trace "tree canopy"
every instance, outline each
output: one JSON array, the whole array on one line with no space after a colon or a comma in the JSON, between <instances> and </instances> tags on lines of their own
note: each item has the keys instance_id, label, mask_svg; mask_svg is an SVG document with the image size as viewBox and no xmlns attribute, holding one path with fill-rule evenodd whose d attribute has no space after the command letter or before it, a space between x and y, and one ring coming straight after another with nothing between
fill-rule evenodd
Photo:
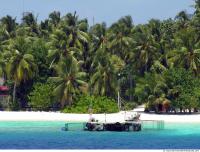
<instances>
[{"instance_id":1,"label":"tree canopy","mask_svg":"<svg viewBox=\"0 0 200 152\"><path fill-rule=\"evenodd\" d=\"M146 24L135 25L130 15L123 17L109 27L104 23L99 23L89 26L87 19L80 19L76 12L63 15L58 11L50 13L48 18L43 21L39 22L34 14L30 12L23 13L22 23L17 23L15 18L8 15L0 19L0 76L4 77L6 85L10 86L10 94L13 100L10 102L18 102L22 109L30 105L35 105L37 98L33 100L33 95L37 94L39 90L49 89L52 88L52 92L55 102L59 103L60 108L71 107L76 101L76 96L82 95L101 96L105 96L109 98L117 99L117 91L125 101L137 104L147 103L150 104L170 101L172 107L186 109L197 108L200 104L200 96L198 83L200 74L200 1L196 0L194 14L189 14L185 11L180 11L174 19L160 20L152 19ZM50 87L46 86L49 82L55 84ZM45 95L39 101L44 102ZM39 86L35 84L44 84L44 87Z\"/></svg>"}]
</instances>

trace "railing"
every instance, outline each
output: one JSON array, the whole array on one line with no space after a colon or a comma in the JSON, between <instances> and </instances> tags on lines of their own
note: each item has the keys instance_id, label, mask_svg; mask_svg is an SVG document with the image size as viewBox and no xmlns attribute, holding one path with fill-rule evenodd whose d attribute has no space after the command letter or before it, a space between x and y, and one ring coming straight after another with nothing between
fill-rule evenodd
<instances>
[{"instance_id":1,"label":"railing","mask_svg":"<svg viewBox=\"0 0 200 152\"><path fill-rule=\"evenodd\" d=\"M86 123L84 122L85 123L81 122L76 122L78 123L74 122L75 123L71 122L73 123L65 123L65 125L64 130L67 131L80 131L85 129L85 127Z\"/></svg>"},{"instance_id":2,"label":"railing","mask_svg":"<svg viewBox=\"0 0 200 152\"><path fill-rule=\"evenodd\" d=\"M142 125L142 129L144 130L148 130L146 129L151 130L163 130L165 126L164 121L162 120L141 120Z\"/></svg>"}]
</instances>

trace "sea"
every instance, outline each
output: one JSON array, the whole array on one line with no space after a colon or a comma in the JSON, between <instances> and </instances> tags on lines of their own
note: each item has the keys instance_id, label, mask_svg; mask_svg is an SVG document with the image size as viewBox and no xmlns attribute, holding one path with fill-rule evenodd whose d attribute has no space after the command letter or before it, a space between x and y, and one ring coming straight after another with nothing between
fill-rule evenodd
<instances>
[{"instance_id":1,"label":"sea","mask_svg":"<svg viewBox=\"0 0 200 152\"><path fill-rule=\"evenodd\" d=\"M0 149L53 149L108 149L106 150L115 149L200 149L200 123L165 123L163 129L156 129L156 127L143 127L142 131L138 132L109 132L108 131L98 132L82 131L83 125L82 123L76 124L71 124L68 131L64 131L63 127L64 127L66 122L56 121L30 121L26 122L22 121L0 121Z\"/></svg>"}]
</instances>

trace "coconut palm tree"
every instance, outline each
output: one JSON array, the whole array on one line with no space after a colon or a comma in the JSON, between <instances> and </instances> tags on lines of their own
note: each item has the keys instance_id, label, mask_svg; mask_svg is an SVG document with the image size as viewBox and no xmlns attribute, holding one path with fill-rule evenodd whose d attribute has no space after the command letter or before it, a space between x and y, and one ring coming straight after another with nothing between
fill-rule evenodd
<instances>
[{"instance_id":1,"label":"coconut palm tree","mask_svg":"<svg viewBox=\"0 0 200 152\"><path fill-rule=\"evenodd\" d=\"M4 26L6 31L9 35L10 36L14 36L14 33L16 29L17 24L16 23L16 18L13 19L11 16L7 15L7 16L2 18L0 21L3 25Z\"/></svg>"},{"instance_id":2,"label":"coconut palm tree","mask_svg":"<svg viewBox=\"0 0 200 152\"><path fill-rule=\"evenodd\" d=\"M37 71L37 65L35 64L33 55L26 53L29 46L24 38L23 38L20 37L15 39L11 42L10 47L12 54L12 56L9 61L7 70L8 76L10 79L14 81L13 98L13 102L15 101L16 91L16 87L22 82L24 82L32 78L36 75Z\"/></svg>"},{"instance_id":3,"label":"coconut palm tree","mask_svg":"<svg viewBox=\"0 0 200 152\"><path fill-rule=\"evenodd\" d=\"M92 66L95 66L95 70L91 77L90 84L92 89L92 93L103 96L109 96L114 97L118 88L116 87L117 85L116 75L114 67L109 58L109 56L107 52L106 51L105 47L100 49L96 52L96 54Z\"/></svg>"},{"instance_id":4,"label":"coconut palm tree","mask_svg":"<svg viewBox=\"0 0 200 152\"><path fill-rule=\"evenodd\" d=\"M127 17L122 18L116 23L111 26L111 31L109 32L110 48L110 49L112 53L117 55L121 57L123 60L128 62L129 57L131 52L131 47L134 41L133 40L131 36L130 37L132 26L133 28L132 19L130 16L125 16Z\"/></svg>"},{"instance_id":5,"label":"coconut palm tree","mask_svg":"<svg viewBox=\"0 0 200 152\"><path fill-rule=\"evenodd\" d=\"M137 67L138 67L141 74L145 74L143 73L146 72L150 69L153 62L156 58L157 54L157 45L153 36L154 35L151 35L146 27L141 27L141 30L138 34L138 39L135 50L135 59Z\"/></svg>"},{"instance_id":6,"label":"coconut palm tree","mask_svg":"<svg viewBox=\"0 0 200 152\"><path fill-rule=\"evenodd\" d=\"M92 46L92 51L95 52L100 48L102 48L104 44L106 44L108 40L107 36L108 38L108 35L106 25L107 24L103 23L101 24L97 24L91 27L90 32L90 34L92 38L92 42L91 46L92 44L91 48Z\"/></svg>"},{"instance_id":7,"label":"coconut palm tree","mask_svg":"<svg viewBox=\"0 0 200 152\"><path fill-rule=\"evenodd\" d=\"M87 84L84 80L86 73L80 71L80 68L81 62L76 60L71 53L67 55L62 57L58 64L55 67L57 74L57 76L55 77L50 77L50 81L54 82L56 86L54 90L54 93L57 98L61 101L61 108L64 108L66 105L71 106L71 105L73 102L74 97L76 96L79 91L84 92L87 90Z\"/></svg>"},{"instance_id":8,"label":"coconut palm tree","mask_svg":"<svg viewBox=\"0 0 200 152\"><path fill-rule=\"evenodd\" d=\"M88 43L89 39L89 37L87 33L86 33L87 31L82 30L86 28L83 28L88 26L88 24L86 20L80 21L79 22L78 17L75 12L73 15L70 13L63 17L63 19L61 23L61 27L68 37L68 42L70 47L75 47L81 49L83 49L83 45L84 43Z\"/></svg>"},{"instance_id":9,"label":"coconut palm tree","mask_svg":"<svg viewBox=\"0 0 200 152\"><path fill-rule=\"evenodd\" d=\"M8 62L10 57L11 57L11 53L7 51L3 51L5 52L1 52L0 55L0 77L3 77L5 80L7 77L7 73L6 69L7 65Z\"/></svg>"},{"instance_id":10,"label":"coconut palm tree","mask_svg":"<svg viewBox=\"0 0 200 152\"><path fill-rule=\"evenodd\" d=\"M133 39L132 38L127 36L122 36L124 35L120 32L115 34L114 33L113 38L110 43L110 48L112 51L112 53L117 55L121 57L124 61L129 61L127 60L129 56L128 57L129 53L131 44L133 41Z\"/></svg>"},{"instance_id":11,"label":"coconut palm tree","mask_svg":"<svg viewBox=\"0 0 200 152\"><path fill-rule=\"evenodd\" d=\"M3 71L5 71L4 66L5 68L5 63L3 58L1 54L0 55L0 77L3 77L5 72Z\"/></svg>"},{"instance_id":12,"label":"coconut palm tree","mask_svg":"<svg viewBox=\"0 0 200 152\"><path fill-rule=\"evenodd\" d=\"M58 29L54 31L50 36L50 42L48 43L49 49L50 47L48 54L48 56L51 62L50 66L51 68L54 64L58 63L61 57L61 56L65 56L68 52L70 55L70 51L75 57L80 57L82 53L82 52L83 51L78 48L74 47L70 47L68 42L68 38L66 34L62 30L58 30Z\"/></svg>"},{"instance_id":13,"label":"coconut palm tree","mask_svg":"<svg viewBox=\"0 0 200 152\"><path fill-rule=\"evenodd\" d=\"M177 50L175 50L169 53L168 57L170 62L172 66L177 66L182 65L184 68L192 70L196 75L198 74L200 66L200 51L199 47L200 45L198 41L197 40L197 35L195 34L195 30L191 28L186 28L188 29L184 29L177 33L176 38L176 40Z\"/></svg>"},{"instance_id":14,"label":"coconut palm tree","mask_svg":"<svg viewBox=\"0 0 200 152\"><path fill-rule=\"evenodd\" d=\"M186 11L183 11L179 12L177 16L175 18L177 21L178 29L188 28L187 27L189 26L189 22L190 18Z\"/></svg>"},{"instance_id":15,"label":"coconut palm tree","mask_svg":"<svg viewBox=\"0 0 200 152\"><path fill-rule=\"evenodd\" d=\"M23 22L23 26L24 24L26 28L24 29L31 32L33 33L30 33L30 34L34 33L32 34L39 34L39 31L37 23L37 17L35 17L33 13L29 12L25 12L24 14L23 12L23 16L22 20Z\"/></svg>"},{"instance_id":16,"label":"coconut palm tree","mask_svg":"<svg viewBox=\"0 0 200 152\"><path fill-rule=\"evenodd\" d=\"M50 23L54 25L56 27L57 27L61 19L61 15L59 11L53 11L53 12L49 14L49 19Z\"/></svg>"},{"instance_id":17,"label":"coconut palm tree","mask_svg":"<svg viewBox=\"0 0 200 152\"><path fill-rule=\"evenodd\" d=\"M197 33L198 37L198 40L200 40L200 28L199 24L200 20L200 0L195 0L195 10L194 15L192 19L191 23L194 28L196 33Z\"/></svg>"}]
</instances>

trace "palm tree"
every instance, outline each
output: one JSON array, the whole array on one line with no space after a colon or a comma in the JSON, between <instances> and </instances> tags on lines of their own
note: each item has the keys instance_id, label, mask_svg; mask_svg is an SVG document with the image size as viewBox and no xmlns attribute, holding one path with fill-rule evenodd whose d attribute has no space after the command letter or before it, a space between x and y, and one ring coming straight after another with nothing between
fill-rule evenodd
<instances>
[{"instance_id":1,"label":"palm tree","mask_svg":"<svg viewBox=\"0 0 200 152\"><path fill-rule=\"evenodd\" d=\"M0 77L3 77L5 80L7 78L7 74L6 67L8 62L11 55L11 53L7 51L3 51L5 52L1 52L0 55Z\"/></svg>"},{"instance_id":2,"label":"palm tree","mask_svg":"<svg viewBox=\"0 0 200 152\"><path fill-rule=\"evenodd\" d=\"M114 33L113 38L110 43L110 49L113 50L112 53L117 55L121 57L124 61L129 61L127 60L129 56L131 43L133 42L132 38L127 36L122 36L124 35L120 32L115 34Z\"/></svg>"},{"instance_id":3,"label":"palm tree","mask_svg":"<svg viewBox=\"0 0 200 152\"><path fill-rule=\"evenodd\" d=\"M60 59L62 56L66 56L66 54L70 54L70 52L76 57L80 57L82 52L80 51L83 51L78 48L74 47L70 47L68 42L68 38L66 34L61 30L58 29L54 31L50 36L50 43L49 41L48 45L50 49L48 53L48 56L51 62L50 68L51 67L57 63L58 63Z\"/></svg>"},{"instance_id":4,"label":"palm tree","mask_svg":"<svg viewBox=\"0 0 200 152\"><path fill-rule=\"evenodd\" d=\"M57 98L61 101L61 108L64 108L66 105L71 106L72 103L75 96L79 91L84 92L87 90L87 83L84 81L85 73L80 71L80 66L81 62L76 60L71 53L66 56L62 57L58 64L56 66L57 76L55 77L50 77L50 81L54 82L56 84L56 88L54 89L54 93Z\"/></svg>"},{"instance_id":5,"label":"palm tree","mask_svg":"<svg viewBox=\"0 0 200 152\"><path fill-rule=\"evenodd\" d=\"M172 51L168 56L169 60L171 63L171 65L178 66L182 65L184 68L192 70L196 75L198 74L200 67L200 53L199 44L197 40L197 35L195 34L195 30L191 28L186 28L188 29L184 29L177 33L176 38L176 40L177 50Z\"/></svg>"},{"instance_id":6,"label":"palm tree","mask_svg":"<svg viewBox=\"0 0 200 152\"><path fill-rule=\"evenodd\" d=\"M61 15L59 11L55 11L49 14L49 19L50 23L52 23L56 28L59 23L61 19Z\"/></svg>"},{"instance_id":7,"label":"palm tree","mask_svg":"<svg viewBox=\"0 0 200 152\"><path fill-rule=\"evenodd\" d=\"M106 96L115 97L117 89L117 83L115 70L113 64L111 64L108 53L107 53L105 48L100 48L96 53L92 66L96 67L95 68L95 70L91 77L90 84L91 90L92 88L92 93L96 94L97 95Z\"/></svg>"},{"instance_id":8,"label":"palm tree","mask_svg":"<svg viewBox=\"0 0 200 152\"><path fill-rule=\"evenodd\" d=\"M7 16L2 18L0 21L5 27L7 33L9 33L9 36L14 36L14 33L17 25L16 22L16 18L13 19L11 16L7 15Z\"/></svg>"},{"instance_id":9,"label":"palm tree","mask_svg":"<svg viewBox=\"0 0 200 152\"><path fill-rule=\"evenodd\" d=\"M193 27L194 27L195 30L198 36L198 40L200 40L200 24L199 26L200 18L200 0L195 0L195 10L194 15L192 19L192 23L191 21Z\"/></svg>"},{"instance_id":10,"label":"palm tree","mask_svg":"<svg viewBox=\"0 0 200 152\"><path fill-rule=\"evenodd\" d=\"M40 25L39 29L40 27L41 34L45 39L49 38L49 36L52 32L52 27L48 19L47 19L43 21L41 21Z\"/></svg>"},{"instance_id":11,"label":"palm tree","mask_svg":"<svg viewBox=\"0 0 200 152\"><path fill-rule=\"evenodd\" d=\"M134 41L133 40L131 36L130 37L132 26L133 28L132 19L130 16L125 16L127 17L122 18L116 23L111 26L111 31L109 32L110 48L112 53L117 55L121 57L124 61L128 62L129 57L131 52L131 47Z\"/></svg>"},{"instance_id":12,"label":"palm tree","mask_svg":"<svg viewBox=\"0 0 200 152\"><path fill-rule=\"evenodd\" d=\"M92 51L95 52L98 50L98 49L103 47L106 42L107 44L107 38L108 40L107 35L108 35L106 25L107 24L103 23L101 24L97 24L91 27L90 32L90 34L92 38L92 45L91 43Z\"/></svg>"},{"instance_id":13,"label":"palm tree","mask_svg":"<svg viewBox=\"0 0 200 152\"><path fill-rule=\"evenodd\" d=\"M0 55L0 77L3 77L5 72L4 66L5 68L5 63L3 58L1 54Z\"/></svg>"},{"instance_id":14,"label":"palm tree","mask_svg":"<svg viewBox=\"0 0 200 152\"><path fill-rule=\"evenodd\" d=\"M155 41L156 45L156 49L158 49L157 56L159 56L157 60L153 62L157 64L156 65L160 64L160 67L165 66L167 69L168 65L167 57L167 53L170 49L169 48L169 36L171 35L166 36L165 33L166 32L164 27L162 26L166 26L166 22L162 24L160 20L151 19L149 22L148 26L150 33L153 37L153 38Z\"/></svg>"},{"instance_id":15,"label":"palm tree","mask_svg":"<svg viewBox=\"0 0 200 152\"><path fill-rule=\"evenodd\" d=\"M13 102L15 101L16 91L16 87L22 82L24 82L34 77L37 71L37 66L34 62L34 58L33 55L26 53L28 48L27 49L28 45L24 38L20 38L22 37L15 39L12 42L10 47L13 54L9 61L7 71L9 78L14 81L13 98Z\"/></svg>"},{"instance_id":16,"label":"palm tree","mask_svg":"<svg viewBox=\"0 0 200 152\"><path fill-rule=\"evenodd\" d=\"M153 36L151 35L146 27L143 27L139 30L142 30L138 33L135 34L138 34L137 39L138 37L138 41L136 45L135 52L135 58L136 64L142 74L144 74L144 72L147 72L151 67L151 66L157 55L157 45Z\"/></svg>"},{"instance_id":17,"label":"palm tree","mask_svg":"<svg viewBox=\"0 0 200 152\"><path fill-rule=\"evenodd\" d=\"M35 17L33 13L29 12L25 12L24 14L23 12L23 19L22 17L23 25L25 25L26 28L25 29L32 32L32 33L39 34L39 32L37 22L37 17Z\"/></svg>"},{"instance_id":18,"label":"palm tree","mask_svg":"<svg viewBox=\"0 0 200 152\"><path fill-rule=\"evenodd\" d=\"M189 20L190 20L189 16L186 11L182 11L178 13L178 14L175 18L177 21L178 28L179 30L182 29L187 28L189 25Z\"/></svg>"},{"instance_id":19,"label":"palm tree","mask_svg":"<svg viewBox=\"0 0 200 152\"><path fill-rule=\"evenodd\" d=\"M63 30L67 35L69 39L68 40L69 46L71 47L75 47L81 49L83 49L83 45L84 43L88 43L89 39L89 37L87 33L86 32L88 31L84 31L82 30L86 28L82 28L89 25L88 24L86 20L80 21L79 22L78 17L75 12L73 15L70 13L63 17L63 23L62 21L61 26Z\"/></svg>"},{"instance_id":20,"label":"palm tree","mask_svg":"<svg viewBox=\"0 0 200 152\"><path fill-rule=\"evenodd\" d=\"M194 8L196 9L194 13L196 15L200 13L200 0L195 0L195 3Z\"/></svg>"}]
</instances>

